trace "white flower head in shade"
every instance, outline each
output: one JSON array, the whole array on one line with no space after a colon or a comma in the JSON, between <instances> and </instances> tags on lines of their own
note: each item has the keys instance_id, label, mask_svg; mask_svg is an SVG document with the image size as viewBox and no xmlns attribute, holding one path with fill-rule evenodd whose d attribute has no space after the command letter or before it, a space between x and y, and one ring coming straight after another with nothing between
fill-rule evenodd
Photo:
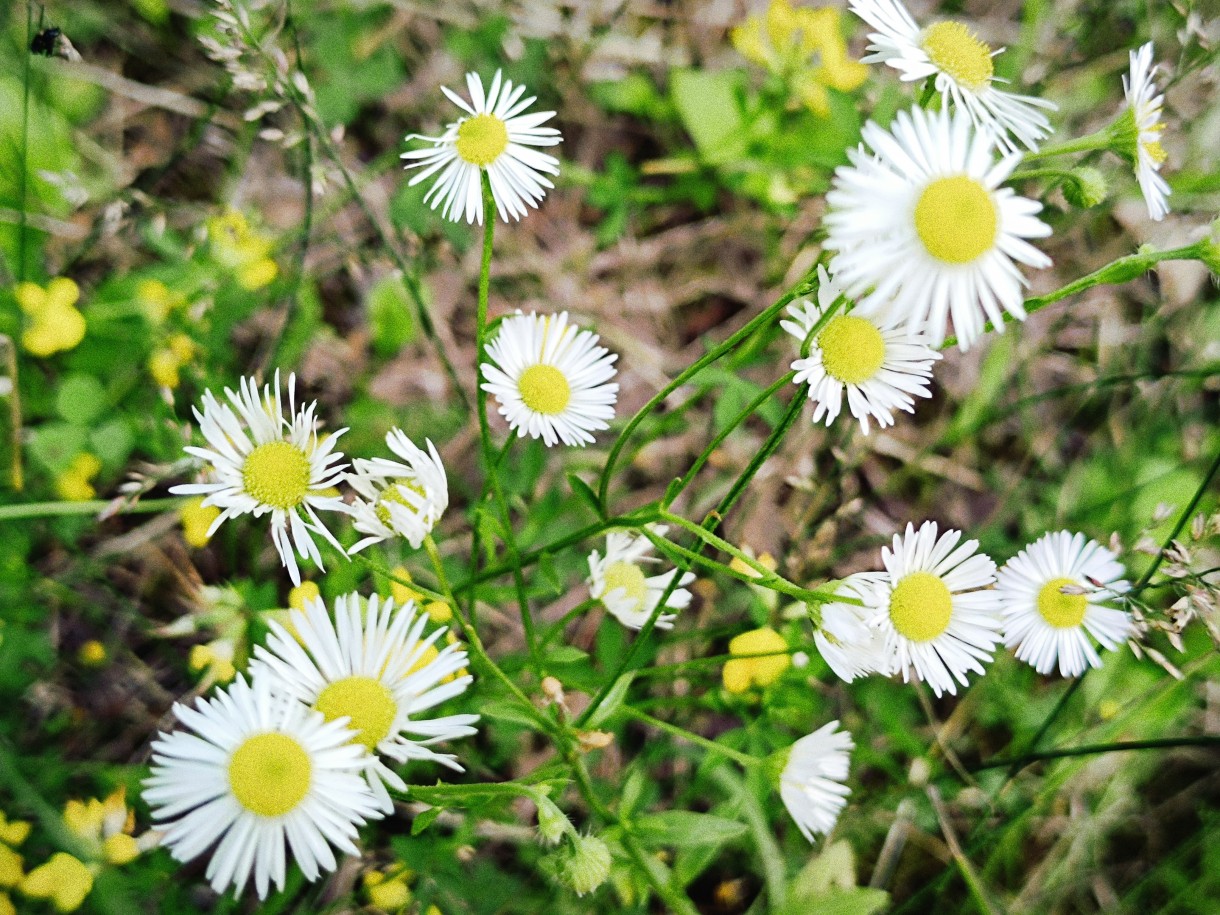
<instances>
[{"instance_id":1,"label":"white flower head in shade","mask_svg":"<svg viewBox=\"0 0 1220 915\"><path fill-rule=\"evenodd\" d=\"M203 395L203 411L192 408L208 447L185 447L186 452L207 461L211 482L178 485L170 489L173 494L204 495L203 506L216 506L223 509L206 534L210 538L225 520L245 514L259 517L270 512L272 541L295 586L302 581L294 552L322 567L321 555L311 535L320 533L340 554L345 552L318 517L317 510L350 511L338 494L328 493L342 478L347 463L340 463L343 454L333 449L344 428L319 439L316 401L298 410L295 403L295 374L288 377L288 418L284 417L278 370L273 385L265 385L261 397L254 378L241 378L239 393L225 388L229 404L222 403L208 390Z\"/></svg>"},{"instance_id":2,"label":"white flower head in shade","mask_svg":"<svg viewBox=\"0 0 1220 915\"><path fill-rule=\"evenodd\" d=\"M850 792L845 783L848 776L851 750L855 747L850 733L838 730L839 723L836 719L772 757L776 765L783 763L778 782L782 801L807 840L813 842L816 834L826 834L833 828Z\"/></svg>"},{"instance_id":3,"label":"white flower head in shade","mask_svg":"<svg viewBox=\"0 0 1220 915\"><path fill-rule=\"evenodd\" d=\"M1046 534L1020 552L999 571L996 590L1002 604L1005 645L1042 674L1050 673L1057 663L1061 676L1078 677L1088 666L1099 667L1102 663L1088 636L1095 638L1105 649L1113 650L1132 633L1131 614L1113 606L1130 587L1122 577L1125 571L1112 552L1081 534L1062 531Z\"/></svg>"},{"instance_id":4,"label":"white flower head in shade","mask_svg":"<svg viewBox=\"0 0 1220 915\"><path fill-rule=\"evenodd\" d=\"M156 829L163 831L162 843L178 861L189 862L216 845L205 873L215 891L222 892L231 884L239 894L252 876L259 896L264 899L272 882L282 890L286 876L286 855L289 851L309 881L337 866L331 846L357 856L357 827L381 815L362 773L368 754L342 722L330 722L300 703L273 693L269 682L250 684L240 675L232 686L211 699L199 699L195 709L175 704L173 713L188 730L163 734L152 744L152 774L145 780L142 796L152 809Z\"/></svg>"},{"instance_id":5,"label":"white flower head in shade","mask_svg":"<svg viewBox=\"0 0 1220 915\"><path fill-rule=\"evenodd\" d=\"M883 320L840 311L829 318L809 344L808 356L795 360L790 366L797 372L793 383L808 386L807 396L814 405L813 423L823 419L829 427L841 411L844 392L851 412L867 435L871 416L883 428L894 424L894 409L914 413L914 397L931 397L927 382L932 377L932 364L943 356L929 347L925 335L910 332L892 317ZM806 299L787 307L791 320L780 321L782 328L803 343L829 308L842 296L842 291L821 265L819 269L818 305Z\"/></svg>"},{"instance_id":6,"label":"white flower head in shade","mask_svg":"<svg viewBox=\"0 0 1220 915\"><path fill-rule=\"evenodd\" d=\"M889 676L891 660L885 650L885 639L880 629L869 625L869 620L876 614L866 605L858 605L841 602L830 602L820 605L821 625L814 635L814 640L820 654L835 674L846 682L875 673ZM836 593L863 601L883 577L883 573L856 573L843 580L836 589Z\"/></svg>"},{"instance_id":7,"label":"white flower head in shade","mask_svg":"<svg viewBox=\"0 0 1220 915\"><path fill-rule=\"evenodd\" d=\"M599 336L569 323L567 311L556 315L523 314L519 312L502 320L495 338L487 347L488 362L481 364L482 389L495 396L500 412L520 437L542 438L548 448L561 441L566 445L581 446L595 442L592 432L606 429L614 416L619 384L610 382L617 372L613 365L618 356L598 344Z\"/></svg>"},{"instance_id":8,"label":"white flower head in shade","mask_svg":"<svg viewBox=\"0 0 1220 915\"><path fill-rule=\"evenodd\" d=\"M676 568L651 577L646 571L646 564L661 562L659 558L651 556L652 544L645 536L616 531L607 535L605 556L594 550L588 558L590 573L588 581L591 597L602 602L606 609L624 625L632 629L641 629L656 610L663 596L679 573ZM689 606L692 595L685 587L695 580L694 574L687 572L680 577L665 603L667 609L682 610ZM676 615L662 613L655 624L657 628L671 628ZM647 527L658 537L664 536L668 527L654 524Z\"/></svg>"},{"instance_id":9,"label":"white flower head in shade","mask_svg":"<svg viewBox=\"0 0 1220 915\"><path fill-rule=\"evenodd\" d=\"M1126 141L1126 155L1134 165L1137 179L1151 218L1159 222L1169 212L1166 198L1172 191L1159 171L1167 156L1160 140L1165 127L1162 118L1164 97L1159 91L1154 80L1158 67L1152 63L1153 46L1149 42L1136 51L1130 51L1130 72L1122 78L1128 107L1118 122L1120 136Z\"/></svg>"},{"instance_id":10,"label":"white flower head in shade","mask_svg":"<svg viewBox=\"0 0 1220 915\"><path fill-rule=\"evenodd\" d=\"M861 148L849 151L851 165L838 168L827 201L831 208L825 220L828 235L824 247L837 252L830 270L847 295L857 300L855 315L882 315L905 323L909 331L926 333L937 348L943 343L950 316L960 349L965 350L982 334L986 318L1001 331L1005 312L1024 321L1024 280L1017 263L1044 268L1052 261L1024 239L1049 236L1051 229L1035 217L1043 206L1000 186L1019 163L1020 153L995 162L993 134L975 129L966 113L930 112L915 108L898 114L890 132L869 121L861 133L872 154Z\"/></svg>"},{"instance_id":11,"label":"white flower head in shade","mask_svg":"<svg viewBox=\"0 0 1220 915\"><path fill-rule=\"evenodd\" d=\"M994 75L993 58L1004 49L993 50L966 25L956 21L941 21L921 29L900 0L851 0L850 9L876 31L868 33L870 55L862 58L862 63L884 63L899 71L902 81L922 81L932 76L947 108L950 103L967 113L974 125L993 131L1005 152L1016 151L1016 140L1033 151L1053 131L1044 111L1055 111L1057 106L1046 100L996 89L995 82L1005 82Z\"/></svg>"},{"instance_id":12,"label":"white flower head in shade","mask_svg":"<svg viewBox=\"0 0 1220 915\"><path fill-rule=\"evenodd\" d=\"M443 464L432 442L426 439L427 451L418 447L400 430L396 428L387 433L386 442L389 449L405 463L387 459L355 459L346 479L359 495L350 508L355 529L366 536L350 548L349 553L355 553L373 544L401 535L417 550L446 510L449 499L447 477Z\"/></svg>"},{"instance_id":13,"label":"white flower head in shade","mask_svg":"<svg viewBox=\"0 0 1220 915\"><path fill-rule=\"evenodd\" d=\"M862 596L873 613L868 623L881 631L889 670L902 673L905 682L913 676L928 683L937 696L956 693L955 680L967 686L967 672L984 673L981 661L991 661L993 647L1000 639L999 596L988 588L995 580L995 563L986 555L977 553L978 542L973 540L959 544L961 532L949 529L939 536L935 522L925 522L917 532L909 523L904 535L894 535L892 550L882 547L882 560L887 574L875 579Z\"/></svg>"},{"instance_id":14,"label":"white flower head in shade","mask_svg":"<svg viewBox=\"0 0 1220 915\"><path fill-rule=\"evenodd\" d=\"M443 216L451 221L484 222L481 171L487 172L497 210L502 221L518 220L527 214L529 206L537 207L553 184L545 175L559 174L559 160L535 148L555 146L562 140L557 129L540 126L555 116L553 111L525 113L536 97L523 98L527 88L504 79L498 69L486 94L480 76L474 72L466 75L470 102L443 86L442 91L465 115L447 126L438 138L412 134L406 141L423 140L432 146L403 153L400 157L409 161L405 168L422 168L409 182L410 187L437 174L436 180L424 198L434 210L441 205Z\"/></svg>"},{"instance_id":15,"label":"white flower head in shade","mask_svg":"<svg viewBox=\"0 0 1220 915\"><path fill-rule=\"evenodd\" d=\"M382 811L389 813L393 808L385 784L404 792L407 785L376 754L398 761L428 760L462 772L454 756L431 750L433 744L474 734L478 715L466 714L431 717L422 714L463 692L473 680L469 675L456 676L467 664L467 654L454 644L437 650L434 645L445 633L443 626L424 638L428 614L417 614L413 601L397 609L392 599L373 596L366 600L356 593L336 598L333 622L321 598L306 602L304 611L293 611L290 620L297 637L277 622L271 622L267 645L254 647L253 677L270 679L282 693L321 712L328 721L343 719L356 732L351 740L371 751L363 771Z\"/></svg>"}]
</instances>

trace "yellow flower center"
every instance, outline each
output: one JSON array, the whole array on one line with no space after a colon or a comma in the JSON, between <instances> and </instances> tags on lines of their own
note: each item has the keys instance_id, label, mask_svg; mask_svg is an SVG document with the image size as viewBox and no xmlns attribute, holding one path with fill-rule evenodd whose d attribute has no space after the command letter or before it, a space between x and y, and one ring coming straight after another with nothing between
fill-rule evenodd
<instances>
[{"instance_id":1,"label":"yellow flower center","mask_svg":"<svg viewBox=\"0 0 1220 915\"><path fill-rule=\"evenodd\" d=\"M647 589L646 578L643 572L637 565L624 561L618 561L611 564L605 571L605 593L621 588L629 598L636 602L637 606L643 605L647 595Z\"/></svg>"},{"instance_id":2,"label":"yellow flower center","mask_svg":"<svg viewBox=\"0 0 1220 915\"><path fill-rule=\"evenodd\" d=\"M564 412L571 398L571 388L563 373L551 365L537 364L526 369L521 375L518 381L519 392L525 405L534 412L547 415L554 415Z\"/></svg>"},{"instance_id":3,"label":"yellow flower center","mask_svg":"<svg viewBox=\"0 0 1220 915\"><path fill-rule=\"evenodd\" d=\"M403 478L392 481L378 497L375 511L380 521L387 526L391 526L391 515L388 503L394 503L402 505L412 512L417 513L416 508L402 493L399 487L406 488L422 498L426 498L426 493L423 487L415 481Z\"/></svg>"},{"instance_id":4,"label":"yellow flower center","mask_svg":"<svg viewBox=\"0 0 1220 915\"><path fill-rule=\"evenodd\" d=\"M456 148L459 156L465 161L481 168L490 165L503 153L509 142L508 132L504 121L494 115L481 114L465 120L459 127Z\"/></svg>"},{"instance_id":5,"label":"yellow flower center","mask_svg":"<svg viewBox=\"0 0 1220 915\"><path fill-rule=\"evenodd\" d=\"M879 329L871 322L863 318L839 315L831 319L818 336L817 342L822 354L823 365L830 376L846 384L859 384L873 377L882 366L885 356L885 345Z\"/></svg>"},{"instance_id":6,"label":"yellow flower center","mask_svg":"<svg viewBox=\"0 0 1220 915\"><path fill-rule=\"evenodd\" d=\"M939 577L928 572L918 571L904 576L893 589L890 600L889 614L892 624L901 635L914 642L927 642L941 635L948 627L952 612L952 602L950 590Z\"/></svg>"},{"instance_id":7,"label":"yellow flower center","mask_svg":"<svg viewBox=\"0 0 1220 915\"><path fill-rule=\"evenodd\" d=\"M916 205L914 217L916 230L927 251L936 259L951 264L968 264L992 248L998 231L998 212L990 193L980 182L965 174L933 180L922 192Z\"/></svg>"},{"instance_id":8,"label":"yellow flower center","mask_svg":"<svg viewBox=\"0 0 1220 915\"><path fill-rule=\"evenodd\" d=\"M933 64L965 88L977 92L988 86L994 74L991 48L962 22L946 21L932 25L923 32L922 47Z\"/></svg>"},{"instance_id":9,"label":"yellow flower center","mask_svg":"<svg viewBox=\"0 0 1220 915\"><path fill-rule=\"evenodd\" d=\"M1056 628L1073 628L1079 626L1083 620L1088 604L1086 594L1064 594L1061 589L1066 585L1075 585L1079 583L1067 577L1060 577L1047 582L1039 592L1037 600L1038 611L1048 624Z\"/></svg>"},{"instance_id":10,"label":"yellow flower center","mask_svg":"<svg viewBox=\"0 0 1220 915\"><path fill-rule=\"evenodd\" d=\"M308 793L312 780L312 764L309 754L296 739L281 733L269 732L256 735L245 740L232 755L227 769L230 786L238 803L251 812L263 817L279 817L295 809Z\"/></svg>"},{"instance_id":11,"label":"yellow flower center","mask_svg":"<svg viewBox=\"0 0 1220 915\"><path fill-rule=\"evenodd\" d=\"M1143 149L1150 159L1157 165L1163 164L1167 157L1167 154L1159 140L1143 141Z\"/></svg>"},{"instance_id":12,"label":"yellow flower center","mask_svg":"<svg viewBox=\"0 0 1220 915\"><path fill-rule=\"evenodd\" d=\"M398 707L390 690L377 680L362 676L351 676L329 685L322 691L315 703L315 708L329 720L346 716L350 718L349 728L359 732L353 741L364 745L372 751L387 736L397 715Z\"/></svg>"},{"instance_id":13,"label":"yellow flower center","mask_svg":"<svg viewBox=\"0 0 1220 915\"><path fill-rule=\"evenodd\" d=\"M245 492L261 503L285 510L294 508L303 501L308 491L311 473L309 458L300 448L288 442L278 441L260 445L253 449L246 459L242 469L243 485Z\"/></svg>"}]
</instances>

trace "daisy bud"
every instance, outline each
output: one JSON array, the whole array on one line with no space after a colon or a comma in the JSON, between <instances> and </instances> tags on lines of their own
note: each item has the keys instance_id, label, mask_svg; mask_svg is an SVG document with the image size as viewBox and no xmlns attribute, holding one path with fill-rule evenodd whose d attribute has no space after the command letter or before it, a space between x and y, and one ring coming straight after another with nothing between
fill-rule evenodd
<instances>
[{"instance_id":1,"label":"daisy bud","mask_svg":"<svg viewBox=\"0 0 1220 915\"><path fill-rule=\"evenodd\" d=\"M559 879L579 895L583 896L597 889L608 877L612 861L609 849L604 841L594 835L582 835L573 833L571 837L571 845L563 854L557 872Z\"/></svg>"},{"instance_id":2,"label":"daisy bud","mask_svg":"<svg viewBox=\"0 0 1220 915\"><path fill-rule=\"evenodd\" d=\"M534 799L537 809L537 813L539 837L544 844L551 845L558 844L566 834L577 835L569 819L556 804L540 792Z\"/></svg>"},{"instance_id":3,"label":"daisy bud","mask_svg":"<svg viewBox=\"0 0 1220 915\"><path fill-rule=\"evenodd\" d=\"M1108 192L1108 186L1102 173L1094 167L1084 166L1073 170L1072 179L1065 183L1063 187L1064 196L1070 204L1078 208L1090 208L1098 205L1106 199Z\"/></svg>"}]
</instances>

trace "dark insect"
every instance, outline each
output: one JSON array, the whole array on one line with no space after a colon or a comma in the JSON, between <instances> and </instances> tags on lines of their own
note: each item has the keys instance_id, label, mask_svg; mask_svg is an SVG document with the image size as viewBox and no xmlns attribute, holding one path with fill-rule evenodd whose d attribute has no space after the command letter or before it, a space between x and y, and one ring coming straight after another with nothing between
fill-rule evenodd
<instances>
[{"instance_id":1,"label":"dark insect","mask_svg":"<svg viewBox=\"0 0 1220 915\"><path fill-rule=\"evenodd\" d=\"M37 33L30 45L30 52L50 57L55 54L56 45L62 33L61 28L51 27Z\"/></svg>"}]
</instances>

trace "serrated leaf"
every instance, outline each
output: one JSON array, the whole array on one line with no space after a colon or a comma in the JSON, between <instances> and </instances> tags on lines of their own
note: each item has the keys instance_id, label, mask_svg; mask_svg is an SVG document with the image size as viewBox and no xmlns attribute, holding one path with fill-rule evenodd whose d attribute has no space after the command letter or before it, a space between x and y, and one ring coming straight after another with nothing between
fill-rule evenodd
<instances>
[{"instance_id":1,"label":"serrated leaf","mask_svg":"<svg viewBox=\"0 0 1220 915\"><path fill-rule=\"evenodd\" d=\"M749 827L745 823L713 815L681 810L669 810L642 816L634 820L633 832L642 842L654 846L682 847L723 844L742 837L747 833Z\"/></svg>"}]
</instances>

